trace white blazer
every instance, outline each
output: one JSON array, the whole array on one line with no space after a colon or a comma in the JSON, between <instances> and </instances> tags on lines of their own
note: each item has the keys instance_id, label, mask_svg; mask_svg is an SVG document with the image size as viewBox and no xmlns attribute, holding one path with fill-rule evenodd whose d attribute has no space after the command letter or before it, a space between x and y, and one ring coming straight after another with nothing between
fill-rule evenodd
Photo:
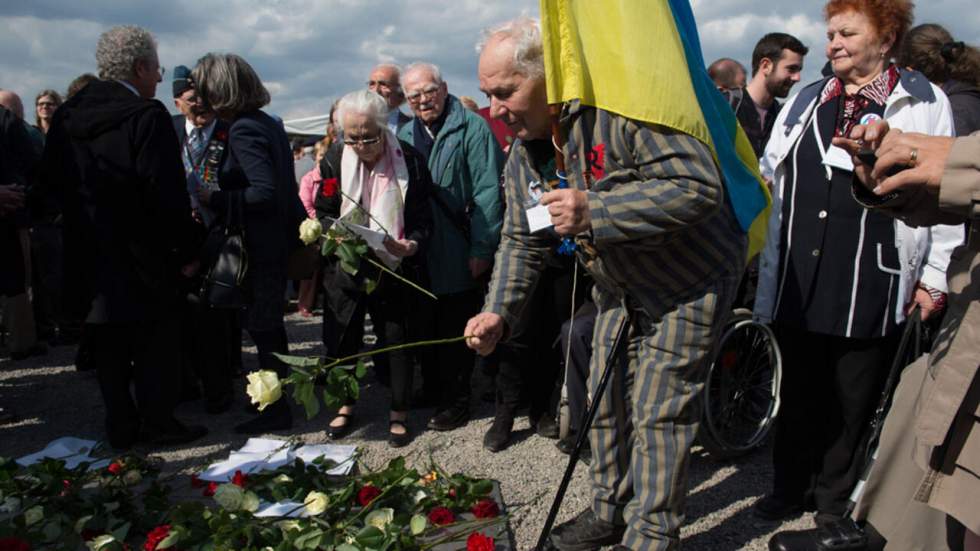
<instances>
[{"instance_id":1,"label":"white blazer","mask_svg":"<svg viewBox=\"0 0 980 551\"><path fill-rule=\"evenodd\" d=\"M762 175L773 182L772 204L766 242L760 257L759 278L753 314L758 321L771 322L778 304L780 284L778 277L783 259L779 256L783 208L782 201L785 187L795 185L795 181L786 182L786 163L815 109L827 79L823 79L806 87L788 101L776 119L770 139L760 163ZM905 320L905 305L910 301L917 281L947 293L946 270L953 249L964 241L963 225L913 228L895 219L895 245L901 265L899 270L883 266L879 257L879 267L882 271L899 276L898 300L895 309L896 324ZM900 81L886 101L884 117L892 128L932 135L953 136L954 132L950 103L941 89L931 83L919 72L902 70ZM824 165L853 170L850 156L835 145L823 153Z\"/></svg>"}]
</instances>

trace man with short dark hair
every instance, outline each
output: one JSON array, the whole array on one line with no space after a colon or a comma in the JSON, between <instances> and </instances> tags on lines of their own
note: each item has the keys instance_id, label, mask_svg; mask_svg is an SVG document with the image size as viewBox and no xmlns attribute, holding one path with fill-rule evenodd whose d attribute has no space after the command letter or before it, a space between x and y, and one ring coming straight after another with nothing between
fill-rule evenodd
<instances>
[{"instance_id":1,"label":"man with short dark hair","mask_svg":"<svg viewBox=\"0 0 980 551\"><path fill-rule=\"evenodd\" d=\"M193 223L183 171L170 115L161 103L152 99L162 78L155 40L147 30L133 26L118 26L100 35L96 53L100 79L87 85L57 110L49 130L42 168L42 183L62 200L65 259L65 308L84 318L97 366L98 379L106 409L106 426L109 442L115 449L128 449L140 438L152 445L168 445L193 441L208 432L202 427L186 427L173 416L180 386L180 344L177 311L179 280L194 269L189 266L199 245L197 226ZM130 382L135 383L136 401L130 393Z\"/></svg>"},{"instance_id":2,"label":"man with short dark hair","mask_svg":"<svg viewBox=\"0 0 980 551\"><path fill-rule=\"evenodd\" d=\"M762 156L781 105L776 99L786 97L793 86L800 80L803 67L803 59L809 50L796 38L786 33L770 33L761 38L754 49L752 59L752 80L745 87L725 92L752 146L757 158Z\"/></svg>"},{"instance_id":3,"label":"man with short dark hair","mask_svg":"<svg viewBox=\"0 0 980 551\"><path fill-rule=\"evenodd\" d=\"M721 58L710 64L707 70L709 75L717 87L722 91L737 89L744 87L746 83L746 72L743 66L736 60L729 58Z\"/></svg>"},{"instance_id":4,"label":"man with short dark hair","mask_svg":"<svg viewBox=\"0 0 980 551\"><path fill-rule=\"evenodd\" d=\"M391 63L383 63L375 66L371 71L368 82L368 89L383 97L387 102L389 110L387 126L395 135L412 119L401 111L400 107L405 101L405 96L400 81L401 71L399 66Z\"/></svg>"}]
</instances>

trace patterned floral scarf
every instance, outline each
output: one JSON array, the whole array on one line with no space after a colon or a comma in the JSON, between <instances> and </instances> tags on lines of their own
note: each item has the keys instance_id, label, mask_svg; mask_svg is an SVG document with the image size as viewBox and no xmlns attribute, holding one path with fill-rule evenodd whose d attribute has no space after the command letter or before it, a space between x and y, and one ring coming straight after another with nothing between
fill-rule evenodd
<instances>
[{"instance_id":1,"label":"patterned floral scarf","mask_svg":"<svg viewBox=\"0 0 980 551\"><path fill-rule=\"evenodd\" d=\"M836 137L848 136L852 128L857 125L862 114L872 102L880 106L884 106L888 98L899 81L900 77L899 70L892 64L887 70L853 94L846 94L843 81L837 77L830 79L821 94L819 105L822 105L842 95L835 133Z\"/></svg>"}]
</instances>

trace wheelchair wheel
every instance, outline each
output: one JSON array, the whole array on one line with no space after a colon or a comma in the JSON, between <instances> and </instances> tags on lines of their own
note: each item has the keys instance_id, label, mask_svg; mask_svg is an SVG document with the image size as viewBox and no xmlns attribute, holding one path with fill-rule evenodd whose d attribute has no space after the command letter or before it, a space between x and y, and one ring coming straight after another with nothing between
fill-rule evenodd
<instances>
[{"instance_id":1,"label":"wheelchair wheel","mask_svg":"<svg viewBox=\"0 0 980 551\"><path fill-rule=\"evenodd\" d=\"M727 458L742 455L761 445L765 440L779 410L779 392L781 376L781 354L772 331L768 326L753 321L749 312L737 311L723 333L707 375L703 397L702 426L699 436L700 443L714 456Z\"/></svg>"}]
</instances>

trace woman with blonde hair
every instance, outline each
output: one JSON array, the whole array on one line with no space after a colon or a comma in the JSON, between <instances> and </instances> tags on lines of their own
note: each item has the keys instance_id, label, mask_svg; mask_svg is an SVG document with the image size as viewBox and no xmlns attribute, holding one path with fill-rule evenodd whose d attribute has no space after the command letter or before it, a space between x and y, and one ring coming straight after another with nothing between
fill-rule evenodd
<instances>
[{"instance_id":1,"label":"woman with blonde hair","mask_svg":"<svg viewBox=\"0 0 980 551\"><path fill-rule=\"evenodd\" d=\"M56 110L63 102L61 95L54 90L47 89L41 91L36 97L35 106L36 126L42 133L47 134L52 119Z\"/></svg>"}]
</instances>

